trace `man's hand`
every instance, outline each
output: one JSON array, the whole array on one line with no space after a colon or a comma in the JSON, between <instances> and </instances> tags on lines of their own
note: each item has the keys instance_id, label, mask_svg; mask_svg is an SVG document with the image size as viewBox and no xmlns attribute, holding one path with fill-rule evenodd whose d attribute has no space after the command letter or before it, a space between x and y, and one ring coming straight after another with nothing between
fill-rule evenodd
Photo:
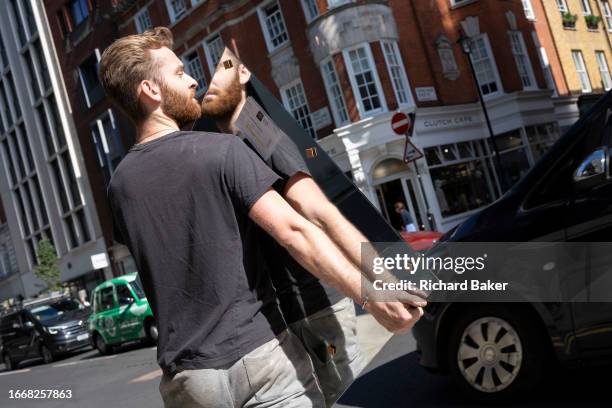
<instances>
[{"instance_id":1,"label":"man's hand","mask_svg":"<svg viewBox=\"0 0 612 408\"><path fill-rule=\"evenodd\" d=\"M394 301L396 302L373 302L365 304L365 310L372 314L372 315L377 321L381 325L390 332L397 334L402 334L411 329L424 313L422 307L409 307L400 302Z\"/></svg>"}]
</instances>

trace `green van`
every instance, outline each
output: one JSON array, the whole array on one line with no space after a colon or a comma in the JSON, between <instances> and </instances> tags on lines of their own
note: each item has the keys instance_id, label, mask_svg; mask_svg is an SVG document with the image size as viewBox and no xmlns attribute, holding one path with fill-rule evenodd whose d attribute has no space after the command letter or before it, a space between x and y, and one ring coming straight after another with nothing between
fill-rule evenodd
<instances>
[{"instance_id":1,"label":"green van","mask_svg":"<svg viewBox=\"0 0 612 408\"><path fill-rule=\"evenodd\" d=\"M152 344L157 343L158 331L152 311L146 298L139 279L137 273L133 272L104 282L95 288L92 295L93 312L88 321L91 343L102 355L112 352L113 347L125 342L143 339Z\"/></svg>"}]
</instances>

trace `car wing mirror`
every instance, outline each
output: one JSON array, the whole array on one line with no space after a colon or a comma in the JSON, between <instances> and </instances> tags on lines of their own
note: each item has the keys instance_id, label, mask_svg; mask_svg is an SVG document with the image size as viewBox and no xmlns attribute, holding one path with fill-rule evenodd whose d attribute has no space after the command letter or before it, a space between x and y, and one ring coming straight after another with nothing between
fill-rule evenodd
<instances>
[{"instance_id":1,"label":"car wing mirror","mask_svg":"<svg viewBox=\"0 0 612 408\"><path fill-rule=\"evenodd\" d=\"M30 321L27 321L24 323L24 327L28 329L34 328L34 324Z\"/></svg>"},{"instance_id":2,"label":"car wing mirror","mask_svg":"<svg viewBox=\"0 0 612 408\"><path fill-rule=\"evenodd\" d=\"M609 160L608 149L604 146L594 151L583 160L574 172L573 177L573 181L575 185L586 185L591 188L595 182L596 183L608 177L609 173Z\"/></svg>"}]
</instances>

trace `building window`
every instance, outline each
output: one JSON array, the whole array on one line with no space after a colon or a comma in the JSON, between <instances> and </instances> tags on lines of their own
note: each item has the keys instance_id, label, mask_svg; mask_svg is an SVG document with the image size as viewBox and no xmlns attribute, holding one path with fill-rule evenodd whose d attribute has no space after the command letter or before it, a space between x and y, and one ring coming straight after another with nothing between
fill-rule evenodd
<instances>
[{"instance_id":1,"label":"building window","mask_svg":"<svg viewBox=\"0 0 612 408\"><path fill-rule=\"evenodd\" d=\"M282 100L285 107L308 133L311 137L316 138L316 133L312 125L312 121L310 116L310 112L301 81L302 80L297 80L281 89Z\"/></svg>"},{"instance_id":2,"label":"building window","mask_svg":"<svg viewBox=\"0 0 612 408\"><path fill-rule=\"evenodd\" d=\"M185 56L184 59L185 67L188 74L197 81L198 85L196 92L197 97L207 90L207 85L203 69L198 52L195 50Z\"/></svg>"},{"instance_id":3,"label":"building window","mask_svg":"<svg viewBox=\"0 0 612 408\"><path fill-rule=\"evenodd\" d=\"M187 10L186 5L184 0L166 0L166 4L169 14L171 23L180 18Z\"/></svg>"},{"instance_id":4,"label":"building window","mask_svg":"<svg viewBox=\"0 0 612 408\"><path fill-rule=\"evenodd\" d=\"M535 20L535 16L531 2L531 0L522 0L522 3L525 15L528 20Z\"/></svg>"},{"instance_id":5,"label":"building window","mask_svg":"<svg viewBox=\"0 0 612 408\"><path fill-rule=\"evenodd\" d=\"M520 78L524 89L531 89L536 88L535 80L529 58L527 54L525 45L522 33L518 31L510 31L509 34L512 51Z\"/></svg>"},{"instance_id":6,"label":"building window","mask_svg":"<svg viewBox=\"0 0 612 408\"><path fill-rule=\"evenodd\" d=\"M72 18L73 28L77 26L87 19L89 15L88 3L87 0L73 0L70 2L70 6L69 10Z\"/></svg>"},{"instance_id":7,"label":"building window","mask_svg":"<svg viewBox=\"0 0 612 408\"><path fill-rule=\"evenodd\" d=\"M529 146L534 162L534 163L540 159L556 141L559 137L559 132L558 125L554 122L540 125L526 127L525 129Z\"/></svg>"},{"instance_id":8,"label":"building window","mask_svg":"<svg viewBox=\"0 0 612 408\"><path fill-rule=\"evenodd\" d=\"M383 94L381 90L380 82L377 75L373 58L371 53L370 46L367 44L351 49L346 49L343 51L345 64L347 66L354 94L357 100L360 112L363 115L373 114L385 110L382 99Z\"/></svg>"},{"instance_id":9,"label":"building window","mask_svg":"<svg viewBox=\"0 0 612 408\"><path fill-rule=\"evenodd\" d=\"M279 3L276 1L258 9L258 13L266 42L268 51L271 52L290 40L289 39L288 34Z\"/></svg>"},{"instance_id":10,"label":"building window","mask_svg":"<svg viewBox=\"0 0 612 408\"><path fill-rule=\"evenodd\" d=\"M102 172L107 186L113 173L123 156L123 147L118 130L116 127L114 117L112 111L108 110L99 118L91 124L92 136L96 150L99 168Z\"/></svg>"},{"instance_id":11,"label":"building window","mask_svg":"<svg viewBox=\"0 0 612 408\"><path fill-rule=\"evenodd\" d=\"M612 30L612 11L608 0L602 0L603 14L607 26L609 31Z\"/></svg>"},{"instance_id":12,"label":"building window","mask_svg":"<svg viewBox=\"0 0 612 408\"><path fill-rule=\"evenodd\" d=\"M572 56L581 85L581 89L583 93L587 93L592 91L590 81L587 73L586 68L581 51L572 51Z\"/></svg>"},{"instance_id":13,"label":"building window","mask_svg":"<svg viewBox=\"0 0 612 408\"><path fill-rule=\"evenodd\" d=\"M441 214L444 217L456 215L482 207L494 201L498 195L498 188L491 154L484 140L471 141L426 148L425 154Z\"/></svg>"},{"instance_id":14,"label":"building window","mask_svg":"<svg viewBox=\"0 0 612 408\"><path fill-rule=\"evenodd\" d=\"M332 9L339 6L349 3L353 2L355 0L328 0L328 9Z\"/></svg>"},{"instance_id":15,"label":"building window","mask_svg":"<svg viewBox=\"0 0 612 408\"><path fill-rule=\"evenodd\" d=\"M212 77L216 71L216 67L224 51L225 47L222 38L220 34L216 34L211 38L205 41L205 52L209 69Z\"/></svg>"},{"instance_id":16,"label":"building window","mask_svg":"<svg viewBox=\"0 0 612 408\"><path fill-rule=\"evenodd\" d=\"M474 68L479 86L483 95L486 96L496 94L499 92L501 87L494 59L486 34L483 34L472 39L472 51L470 55Z\"/></svg>"},{"instance_id":17,"label":"building window","mask_svg":"<svg viewBox=\"0 0 612 408\"><path fill-rule=\"evenodd\" d=\"M558 9L561 14L567 13L569 10L567 5L566 0L556 0Z\"/></svg>"},{"instance_id":18,"label":"building window","mask_svg":"<svg viewBox=\"0 0 612 408\"><path fill-rule=\"evenodd\" d=\"M585 15L590 15L592 14L590 5L589 0L582 0L580 1L582 8L584 16Z\"/></svg>"},{"instance_id":19,"label":"building window","mask_svg":"<svg viewBox=\"0 0 612 408\"><path fill-rule=\"evenodd\" d=\"M451 6L456 6L464 4L475 1L476 0L450 0L451 4Z\"/></svg>"},{"instance_id":20,"label":"building window","mask_svg":"<svg viewBox=\"0 0 612 408\"><path fill-rule=\"evenodd\" d=\"M319 15L319 11L316 0L302 0L301 2L303 7L307 23L311 21Z\"/></svg>"},{"instance_id":21,"label":"building window","mask_svg":"<svg viewBox=\"0 0 612 408\"><path fill-rule=\"evenodd\" d=\"M599 70L601 75L602 83L604 90L609 91L612 87L612 81L608 67L604 51L597 51L595 52Z\"/></svg>"},{"instance_id":22,"label":"building window","mask_svg":"<svg viewBox=\"0 0 612 408\"><path fill-rule=\"evenodd\" d=\"M332 59L330 58L322 63L321 68L322 74L325 84L327 93L330 103L335 122L337 127L347 124L349 121L346 105L335 67Z\"/></svg>"},{"instance_id":23,"label":"building window","mask_svg":"<svg viewBox=\"0 0 612 408\"><path fill-rule=\"evenodd\" d=\"M148 8L146 6L136 14L135 19L136 28L138 33L142 33L146 30L153 27Z\"/></svg>"},{"instance_id":24,"label":"building window","mask_svg":"<svg viewBox=\"0 0 612 408\"><path fill-rule=\"evenodd\" d=\"M390 42L386 41L381 43L384 53L385 59L397 101L400 106L414 105L407 76L401 59L398 47L396 42Z\"/></svg>"},{"instance_id":25,"label":"building window","mask_svg":"<svg viewBox=\"0 0 612 408\"><path fill-rule=\"evenodd\" d=\"M79 77L84 96L88 108L90 108L99 101L104 98L104 92L98 77L99 50L95 48L95 52L79 66Z\"/></svg>"}]
</instances>

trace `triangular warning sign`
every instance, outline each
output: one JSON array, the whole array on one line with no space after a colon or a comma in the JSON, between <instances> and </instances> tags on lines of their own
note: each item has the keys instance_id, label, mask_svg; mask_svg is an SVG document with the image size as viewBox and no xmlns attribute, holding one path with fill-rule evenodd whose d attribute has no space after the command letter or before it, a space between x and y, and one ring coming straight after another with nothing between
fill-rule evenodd
<instances>
[{"instance_id":1,"label":"triangular warning sign","mask_svg":"<svg viewBox=\"0 0 612 408\"><path fill-rule=\"evenodd\" d=\"M414 161L422 157L423 157L423 153L406 137L406 141L404 153L404 162L407 163Z\"/></svg>"}]
</instances>

